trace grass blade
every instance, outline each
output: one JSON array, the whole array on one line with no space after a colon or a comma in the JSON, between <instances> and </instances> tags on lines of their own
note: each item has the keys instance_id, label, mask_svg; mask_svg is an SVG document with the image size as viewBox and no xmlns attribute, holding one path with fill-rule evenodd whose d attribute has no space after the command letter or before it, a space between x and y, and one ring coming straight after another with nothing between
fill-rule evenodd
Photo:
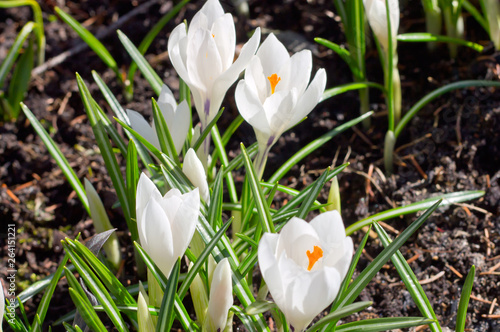
<instances>
[{"instance_id":1,"label":"grass blade","mask_svg":"<svg viewBox=\"0 0 500 332\"><path fill-rule=\"evenodd\" d=\"M165 331L169 331L173 323L174 315L174 306L176 295L177 284L180 271L180 258L178 258L176 263L172 269L170 276L167 282L159 314L159 317L156 328L156 331L160 332Z\"/></svg>"},{"instance_id":2,"label":"grass blade","mask_svg":"<svg viewBox=\"0 0 500 332\"><path fill-rule=\"evenodd\" d=\"M475 274L475 266L473 265L470 270L466 278L462 291L457 314L456 328L455 332L463 332L465 329L466 317L467 313L467 309L472 290L473 283Z\"/></svg>"},{"instance_id":3,"label":"grass blade","mask_svg":"<svg viewBox=\"0 0 500 332\"><path fill-rule=\"evenodd\" d=\"M437 201L441 199L442 201L442 206L458 203L475 199L484 196L485 192L483 191L465 191L446 194L425 199L425 200L396 208L384 211L363 219L353 224L346 228L346 234L349 235L362 228L370 225L376 221L381 221L417 212L429 208Z\"/></svg>"},{"instance_id":4,"label":"grass blade","mask_svg":"<svg viewBox=\"0 0 500 332\"><path fill-rule=\"evenodd\" d=\"M1 88L7 76L15 62L15 61L24 42L34 28L36 24L33 22L29 22L25 25L24 25L20 32L17 36L13 44L6 57L0 66L0 86Z\"/></svg>"},{"instance_id":5,"label":"grass blade","mask_svg":"<svg viewBox=\"0 0 500 332\"><path fill-rule=\"evenodd\" d=\"M441 202L441 199L433 205L415 221L404 231L386 248L365 268L349 287L344 297L339 300L337 308L340 308L353 302L374 276L390 258L406 241L427 219L437 208Z\"/></svg>"},{"instance_id":6,"label":"grass blade","mask_svg":"<svg viewBox=\"0 0 500 332\"><path fill-rule=\"evenodd\" d=\"M372 112L370 112L362 115L335 128L329 131L320 137L316 139L308 144L303 148L296 153L279 168L270 178L267 182L272 183L278 182L290 169L300 161L309 155L314 151L323 145L337 135L367 118L367 117L371 116Z\"/></svg>"},{"instance_id":7,"label":"grass blade","mask_svg":"<svg viewBox=\"0 0 500 332\"><path fill-rule=\"evenodd\" d=\"M102 43L89 31L85 27L72 17L56 6L54 9L59 18L71 27L80 37L101 59L109 68L113 70L119 79L122 80L117 64L115 60Z\"/></svg>"},{"instance_id":8,"label":"grass blade","mask_svg":"<svg viewBox=\"0 0 500 332\"><path fill-rule=\"evenodd\" d=\"M20 109L20 102L22 102L28 89L31 78L31 72L33 67L34 61L34 56L33 43L30 39L28 47L25 51L21 56L15 68L9 85L8 100L10 104L11 108L12 118L17 119Z\"/></svg>"},{"instance_id":9,"label":"grass blade","mask_svg":"<svg viewBox=\"0 0 500 332\"><path fill-rule=\"evenodd\" d=\"M420 317L391 317L389 318L382 318L370 319L344 324L336 327L334 331L339 332L374 332L391 330L407 328L421 325L425 325L433 322L432 320Z\"/></svg>"},{"instance_id":10,"label":"grass blade","mask_svg":"<svg viewBox=\"0 0 500 332\"><path fill-rule=\"evenodd\" d=\"M385 87L377 83L369 82L356 82L352 83L341 85L325 90L320 101L320 102L349 91L363 89L371 87L376 88L380 90L385 93L386 90Z\"/></svg>"},{"instance_id":11,"label":"grass blade","mask_svg":"<svg viewBox=\"0 0 500 332\"><path fill-rule=\"evenodd\" d=\"M434 311L425 293L413 271L400 251L398 250L391 258L394 265L415 303L424 317L435 321L428 326L432 331L442 331ZM384 247L387 247L391 242L390 238L382 227L378 223L374 223L373 225Z\"/></svg>"},{"instance_id":12,"label":"grass blade","mask_svg":"<svg viewBox=\"0 0 500 332\"><path fill-rule=\"evenodd\" d=\"M88 301L81 297L82 296L71 287L68 290L71 297L81 316L85 322L92 331L96 331L103 332L108 331L104 325L97 315L95 311Z\"/></svg>"},{"instance_id":13,"label":"grass blade","mask_svg":"<svg viewBox=\"0 0 500 332\"><path fill-rule=\"evenodd\" d=\"M337 321L342 318L352 314L358 312L367 308L373 304L371 301L366 301L362 302L359 302L348 305L338 310L333 312L322 318L317 322L313 326L306 330L306 332L314 332L325 326L333 321Z\"/></svg>"},{"instance_id":14,"label":"grass blade","mask_svg":"<svg viewBox=\"0 0 500 332\"><path fill-rule=\"evenodd\" d=\"M478 52L483 52L484 47L476 43L468 41L458 38L454 38L446 36L441 35L437 35L430 33L424 33L411 33L399 34L397 37L398 41L409 42L441 42L452 43L468 47Z\"/></svg>"},{"instance_id":15,"label":"grass blade","mask_svg":"<svg viewBox=\"0 0 500 332\"><path fill-rule=\"evenodd\" d=\"M90 210L86 194L83 186L73 169L56 144L33 114L25 104L21 103L21 107L23 111L35 130L46 146L49 152L67 179L71 186L75 191L81 202L88 214L90 214Z\"/></svg>"},{"instance_id":16,"label":"grass blade","mask_svg":"<svg viewBox=\"0 0 500 332\"><path fill-rule=\"evenodd\" d=\"M257 178L256 172L243 144L240 144L242 152L244 157L244 161L245 165L247 178L253 195L253 201L257 208L259 219L261 223L262 229L265 232L275 233L274 225L271 216L268 205L263 193L262 187L259 180Z\"/></svg>"},{"instance_id":17,"label":"grass blade","mask_svg":"<svg viewBox=\"0 0 500 332\"><path fill-rule=\"evenodd\" d=\"M141 53L129 39L128 37L119 30L117 32L119 38L126 50L135 62L141 71L144 77L150 84L153 90L158 97L160 93L162 85L163 84L161 79L144 57Z\"/></svg>"}]
</instances>

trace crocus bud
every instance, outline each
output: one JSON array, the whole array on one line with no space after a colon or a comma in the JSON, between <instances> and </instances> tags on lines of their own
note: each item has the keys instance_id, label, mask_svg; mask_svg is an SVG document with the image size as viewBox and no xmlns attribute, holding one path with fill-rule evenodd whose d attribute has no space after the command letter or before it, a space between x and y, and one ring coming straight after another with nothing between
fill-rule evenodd
<instances>
[{"instance_id":1,"label":"crocus bud","mask_svg":"<svg viewBox=\"0 0 500 332\"><path fill-rule=\"evenodd\" d=\"M228 259L225 258L219 262L213 273L210 289L210 294L208 306L207 324L206 325L208 331L222 331L225 329L229 310L233 304L231 269Z\"/></svg>"},{"instance_id":2,"label":"crocus bud","mask_svg":"<svg viewBox=\"0 0 500 332\"><path fill-rule=\"evenodd\" d=\"M205 170L202 163L199 159L195 151L191 147L184 157L182 171L188 178L195 187L199 188L201 198L208 204L210 203L210 194L206 176Z\"/></svg>"},{"instance_id":3,"label":"crocus bud","mask_svg":"<svg viewBox=\"0 0 500 332\"><path fill-rule=\"evenodd\" d=\"M388 31L386 4L386 0L363 0L364 5L367 18L373 32L379 42L386 53L388 52L388 44L389 36L392 38L393 44L395 44L399 25L400 18L399 1L397 0L388 0L389 8L389 12L391 27L391 32L389 35ZM389 55L390 58L393 55Z\"/></svg>"}]
</instances>

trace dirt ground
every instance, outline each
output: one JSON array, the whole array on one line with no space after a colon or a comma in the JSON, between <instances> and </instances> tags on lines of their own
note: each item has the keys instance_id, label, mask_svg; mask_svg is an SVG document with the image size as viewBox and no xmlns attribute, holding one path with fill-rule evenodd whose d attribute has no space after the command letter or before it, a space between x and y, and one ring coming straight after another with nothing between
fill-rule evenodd
<instances>
[{"instance_id":1,"label":"dirt ground","mask_svg":"<svg viewBox=\"0 0 500 332\"><path fill-rule=\"evenodd\" d=\"M472 331L500 331L499 282L500 242L500 92L493 89L469 88L446 94L423 109L411 122L398 141L395 174L389 177L383 176L382 147L387 124L383 98L378 91L370 90L371 106L375 110L370 131L364 131L361 126L336 137L296 167L282 180L283 184L299 189L310 183L329 165L348 161L351 165L339 176L343 217L347 225L379 211L421 200L435 194L469 190L485 190L485 196L475 201L440 208L401 250L424 287L442 325L454 329L460 291L471 265L477 266L466 328ZM59 241L66 236L73 237L81 232L84 239L94 234L92 223L75 194L25 117L21 116L16 123L0 123L0 219L4 225L14 222L18 227L16 257L19 291L55 271L64 254ZM125 257L131 258L132 249L121 210L112 208L116 198L79 96L75 78L77 71L88 84L95 99L111 114L91 76L91 69L100 73L124 106L150 116L152 91L145 80L137 73L135 80L135 92L131 102L126 101L114 75L88 47L55 66L35 75L25 102L46 127L80 178L88 177L101 195L113 225L117 227ZM290 1L249 1L250 17L237 16L230 0L220 1L236 18L238 43L247 41L247 33L259 25L265 34L273 31L293 52L307 47L313 50L315 68L325 67L328 77L327 88L353 81L348 68L336 54L314 43L313 37L322 37L340 43L346 42L331 0ZM441 45L431 54L423 44L399 43L399 67L402 79L403 109L407 109L427 93L447 83L467 79L500 80L500 53L495 53L485 33L472 18L465 16L466 38L487 46L481 54L461 47L457 60L449 60L446 45ZM78 36L54 16L53 6L59 5L94 33L110 32L103 41L121 67L128 68L130 58L109 26L145 1L67 1L45 0L40 3L44 13L48 60L80 44ZM338 96L318 105L306 121L284 135L272 150L264 178L301 147L331 129L357 116L359 106L356 91ZM419 312L409 294L402 285L395 269L388 263L360 295L360 300L373 300L373 306L350 319L398 316L419 316ZM178 87L178 79L168 59L167 42L170 31L185 18L189 20L204 2L194 0L157 36L146 55L164 81L175 92ZM159 1L118 27L137 45L141 39L172 5L171 1ZM21 26L32 18L29 8L0 10L0 59L4 58ZM424 32L425 24L419 0L402 7L401 32ZM73 306L62 281L52 300L47 320L52 322ZM376 51L371 48L367 53L367 70L370 81L381 82L382 76ZM244 123L229 148L236 152L240 141L248 146L255 140L252 128ZM359 272L382 250L377 239L370 239L359 265ZM237 114L232 87L225 100L226 111L221 120L222 129ZM414 219L414 215L387 222L389 234L394 237ZM127 283L137 283L129 258L119 277ZM28 315L34 315L39 297L27 302ZM2 226L0 245L6 254L6 229ZM4 253L0 273L5 276L7 267ZM360 243L363 233L353 235L354 244ZM326 199L328 192L326 187L321 195Z\"/></svg>"}]
</instances>

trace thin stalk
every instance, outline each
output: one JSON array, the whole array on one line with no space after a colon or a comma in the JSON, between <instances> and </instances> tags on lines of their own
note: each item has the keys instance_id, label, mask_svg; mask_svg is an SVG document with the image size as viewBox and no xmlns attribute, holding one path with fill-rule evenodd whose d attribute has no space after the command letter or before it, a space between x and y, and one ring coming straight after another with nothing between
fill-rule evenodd
<instances>
[{"instance_id":1,"label":"thin stalk","mask_svg":"<svg viewBox=\"0 0 500 332\"><path fill-rule=\"evenodd\" d=\"M256 171L256 174L259 180L261 180L263 175L269 152L272 145L267 144L263 147L259 145L259 149L254 161L254 167Z\"/></svg>"}]
</instances>

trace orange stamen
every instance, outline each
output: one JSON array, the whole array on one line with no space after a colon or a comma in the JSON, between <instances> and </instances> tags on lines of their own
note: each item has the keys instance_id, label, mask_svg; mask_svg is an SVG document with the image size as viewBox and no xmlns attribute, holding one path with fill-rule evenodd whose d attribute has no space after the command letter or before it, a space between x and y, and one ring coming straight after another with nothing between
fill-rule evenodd
<instances>
[{"instance_id":1,"label":"orange stamen","mask_svg":"<svg viewBox=\"0 0 500 332\"><path fill-rule=\"evenodd\" d=\"M215 36L216 35L212 34L212 37L215 38Z\"/></svg>"},{"instance_id":2,"label":"orange stamen","mask_svg":"<svg viewBox=\"0 0 500 332\"><path fill-rule=\"evenodd\" d=\"M307 270L310 271L318 260L323 257L323 250L318 246L314 246L314 249L312 253L311 253L308 249L306 253L307 255L309 260L309 264Z\"/></svg>"},{"instance_id":3,"label":"orange stamen","mask_svg":"<svg viewBox=\"0 0 500 332\"><path fill-rule=\"evenodd\" d=\"M275 90L276 87L278 83L281 79L276 73L275 73L268 77L267 77L270 82L271 86L271 93L274 94Z\"/></svg>"}]
</instances>

